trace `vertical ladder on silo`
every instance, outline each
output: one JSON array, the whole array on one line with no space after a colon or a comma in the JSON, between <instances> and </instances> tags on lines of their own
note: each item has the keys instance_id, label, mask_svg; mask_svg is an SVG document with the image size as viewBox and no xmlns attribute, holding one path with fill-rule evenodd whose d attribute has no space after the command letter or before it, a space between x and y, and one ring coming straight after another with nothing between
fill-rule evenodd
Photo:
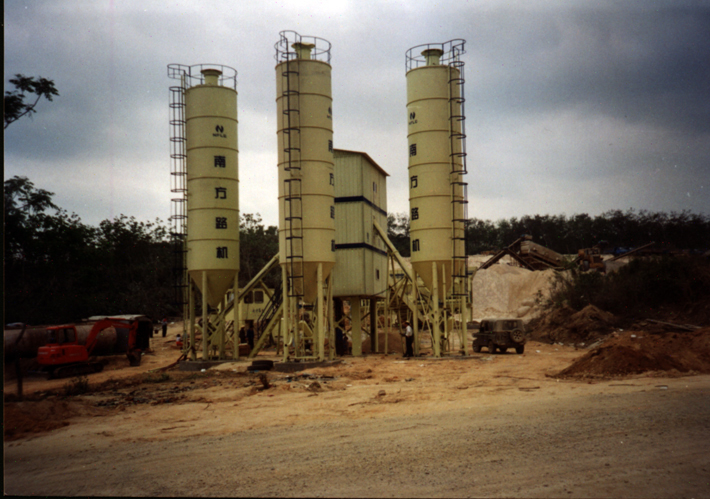
<instances>
[{"instance_id":1,"label":"vertical ladder on silo","mask_svg":"<svg viewBox=\"0 0 710 499\"><path fill-rule=\"evenodd\" d=\"M301 298L304 292L303 233L302 191L301 149L300 140L300 103L299 80L299 61L292 52L286 55L295 58L287 60L282 76L283 80L282 90L284 98L283 121L285 170L286 172L284 190L286 234L285 238L288 279L288 285L287 296Z\"/></svg>"},{"instance_id":2,"label":"vertical ladder on silo","mask_svg":"<svg viewBox=\"0 0 710 499\"><path fill-rule=\"evenodd\" d=\"M186 166L185 103L184 95L185 93L186 77L184 69L176 65L170 65L169 70L169 76L180 79L181 85L169 87L170 97L170 116L169 120L171 149L171 192L176 196L171 198L171 214L169 219L172 224L170 235L174 258L173 268L174 278L174 299L176 304L183 306L188 303L187 255L186 240L187 231L186 224L187 220L186 207L187 189L186 182L187 170Z\"/></svg>"},{"instance_id":3,"label":"vertical ladder on silo","mask_svg":"<svg viewBox=\"0 0 710 499\"><path fill-rule=\"evenodd\" d=\"M453 245L451 274L452 280L452 297L458 297L467 295L466 225L468 216L467 204L468 206L467 184L464 180L463 175L467 174L464 99L464 62L459 59L459 47L452 47L454 54L452 60L449 64L449 105L450 173L452 216L452 241Z\"/></svg>"}]
</instances>

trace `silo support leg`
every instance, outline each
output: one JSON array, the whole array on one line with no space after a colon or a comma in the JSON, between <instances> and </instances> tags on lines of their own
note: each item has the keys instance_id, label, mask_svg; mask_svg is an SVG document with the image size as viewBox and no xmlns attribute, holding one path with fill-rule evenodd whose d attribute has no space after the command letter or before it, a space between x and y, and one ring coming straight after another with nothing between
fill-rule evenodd
<instances>
[{"instance_id":1,"label":"silo support leg","mask_svg":"<svg viewBox=\"0 0 710 499\"><path fill-rule=\"evenodd\" d=\"M377 298L370 298L370 328L371 350L372 353L379 353L378 335L377 310Z\"/></svg>"},{"instance_id":2,"label":"silo support leg","mask_svg":"<svg viewBox=\"0 0 710 499\"><path fill-rule=\"evenodd\" d=\"M289 296L287 272L285 266L282 269L282 278L283 312L282 328L281 328L283 351L283 362L287 361L289 353L288 339L291 323L290 297Z\"/></svg>"},{"instance_id":3,"label":"silo support leg","mask_svg":"<svg viewBox=\"0 0 710 499\"><path fill-rule=\"evenodd\" d=\"M318 303L316 321L317 321L316 326L317 356L320 361L324 361L324 343L325 335L324 326L325 312L323 288L324 283L323 278L322 263L319 263L317 269L317 297Z\"/></svg>"},{"instance_id":4,"label":"silo support leg","mask_svg":"<svg viewBox=\"0 0 710 499\"><path fill-rule=\"evenodd\" d=\"M413 279L412 280L411 302L413 303L412 313L413 317L412 320L413 324L414 344L414 355L419 357L420 351L419 322L419 308L418 297L417 280L417 276L416 271L412 270Z\"/></svg>"},{"instance_id":5,"label":"silo support leg","mask_svg":"<svg viewBox=\"0 0 710 499\"><path fill-rule=\"evenodd\" d=\"M239 298L239 278L238 271L235 275L234 286L235 291L234 296L234 300L235 304L234 309L234 326L233 331L235 358L238 361L240 357L239 346L241 340L239 335L242 319L242 302Z\"/></svg>"},{"instance_id":6,"label":"silo support leg","mask_svg":"<svg viewBox=\"0 0 710 499\"><path fill-rule=\"evenodd\" d=\"M193 362L196 360L195 337L195 293L193 284L190 281L189 288L189 344L188 346L190 354L190 358Z\"/></svg>"},{"instance_id":7,"label":"silo support leg","mask_svg":"<svg viewBox=\"0 0 710 499\"><path fill-rule=\"evenodd\" d=\"M468 323L468 313L466 296L462 296L460 308L461 312L461 348L464 355L469 355L468 344L467 321Z\"/></svg>"},{"instance_id":8,"label":"silo support leg","mask_svg":"<svg viewBox=\"0 0 710 499\"><path fill-rule=\"evenodd\" d=\"M433 312L433 322L431 325L432 346L434 355L437 359L441 356L440 345L440 338L441 340L440 329L439 293L438 284L438 275L436 263L432 261L432 269L433 291L432 296L434 309Z\"/></svg>"},{"instance_id":9,"label":"silo support leg","mask_svg":"<svg viewBox=\"0 0 710 499\"><path fill-rule=\"evenodd\" d=\"M333 361L335 354L335 338L334 315L334 310L332 278L332 273L327 280L328 292L326 305L328 316L328 323L329 351L329 360Z\"/></svg>"},{"instance_id":10,"label":"silo support leg","mask_svg":"<svg viewBox=\"0 0 710 499\"><path fill-rule=\"evenodd\" d=\"M351 306L350 309L352 322L351 323L352 347L352 355L356 357L362 356L362 337L361 322L360 297L352 297L350 301Z\"/></svg>"},{"instance_id":11,"label":"silo support leg","mask_svg":"<svg viewBox=\"0 0 710 499\"><path fill-rule=\"evenodd\" d=\"M202 275L202 347L203 353L202 357L204 361L208 359L209 343L209 336L208 338L209 331L208 322L207 283L207 272L203 270Z\"/></svg>"}]
</instances>

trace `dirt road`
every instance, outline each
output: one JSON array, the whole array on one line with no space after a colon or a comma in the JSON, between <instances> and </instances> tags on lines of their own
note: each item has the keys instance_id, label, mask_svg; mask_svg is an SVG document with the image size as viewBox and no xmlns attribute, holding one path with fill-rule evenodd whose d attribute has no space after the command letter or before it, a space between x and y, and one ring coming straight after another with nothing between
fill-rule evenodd
<instances>
[{"instance_id":1,"label":"dirt road","mask_svg":"<svg viewBox=\"0 0 710 499\"><path fill-rule=\"evenodd\" d=\"M269 389L264 389L256 374L245 373L247 363L227 364L211 373L172 373L163 377L118 370L102 389L77 397L50 396L36 401L6 403L6 424L40 415L67 425L49 432L22 434L5 440L5 494L27 495L192 496L504 497L710 497L710 375L662 377L645 375L590 382L559 380L545 376L561 370L586 352L574 348L532 342L523 356L477 354L466 360L410 360L372 355L361 359L348 358L340 367L312 369L298 375L268 373ZM155 365L173 360L174 352L157 350ZM26 383L26 393L46 384L36 385Z\"/></svg>"}]
</instances>

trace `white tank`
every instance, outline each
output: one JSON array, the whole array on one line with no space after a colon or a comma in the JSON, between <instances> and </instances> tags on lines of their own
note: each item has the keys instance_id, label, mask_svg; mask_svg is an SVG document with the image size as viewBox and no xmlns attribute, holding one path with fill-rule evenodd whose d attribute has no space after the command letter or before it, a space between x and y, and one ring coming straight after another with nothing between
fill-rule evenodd
<instances>
[{"instance_id":1,"label":"white tank","mask_svg":"<svg viewBox=\"0 0 710 499\"><path fill-rule=\"evenodd\" d=\"M412 48L407 53L407 96L410 215L411 264L431 291L434 283L432 264L436 265L439 290L449 292L456 277L465 276L465 184L463 178L465 171L465 148L463 130L462 64L458 57L463 51L464 40L455 40L442 44L430 44Z\"/></svg>"},{"instance_id":2,"label":"white tank","mask_svg":"<svg viewBox=\"0 0 710 499\"><path fill-rule=\"evenodd\" d=\"M298 297L307 302L313 302L317 293L317 268L322 263L324 281L329 276L335 264L334 173L330 49L330 43L317 37L303 37L293 32L281 32L281 39L276 45L276 86L279 187L279 234L280 262L286 269L289 280L289 295Z\"/></svg>"},{"instance_id":3,"label":"white tank","mask_svg":"<svg viewBox=\"0 0 710 499\"><path fill-rule=\"evenodd\" d=\"M203 82L187 89L185 93L185 105L187 165L187 264L188 272L196 286L206 295L208 304L213 307L217 306L226 292L233 284L239 269L239 222L236 73L225 81L234 83L234 88L221 84L222 71L215 69L202 69ZM207 272L207 289L202 289L202 275Z\"/></svg>"}]
</instances>

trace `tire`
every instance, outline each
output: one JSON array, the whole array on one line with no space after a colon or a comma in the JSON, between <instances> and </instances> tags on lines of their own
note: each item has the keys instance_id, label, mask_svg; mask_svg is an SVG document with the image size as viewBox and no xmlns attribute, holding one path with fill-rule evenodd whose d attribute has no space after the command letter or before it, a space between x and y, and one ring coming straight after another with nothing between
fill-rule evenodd
<instances>
[{"instance_id":1,"label":"tire","mask_svg":"<svg viewBox=\"0 0 710 499\"><path fill-rule=\"evenodd\" d=\"M515 347L515 350L517 354L523 354L524 352L524 345L519 346Z\"/></svg>"},{"instance_id":2,"label":"tire","mask_svg":"<svg viewBox=\"0 0 710 499\"><path fill-rule=\"evenodd\" d=\"M247 367L247 371L270 371L273 367L273 361L269 360L257 360L253 361L251 365Z\"/></svg>"},{"instance_id":3,"label":"tire","mask_svg":"<svg viewBox=\"0 0 710 499\"><path fill-rule=\"evenodd\" d=\"M516 329L512 331L511 330L510 337L515 343L521 343L524 341L525 337L524 333L519 329Z\"/></svg>"},{"instance_id":4,"label":"tire","mask_svg":"<svg viewBox=\"0 0 710 499\"><path fill-rule=\"evenodd\" d=\"M481 351L481 346L479 345L474 344L472 348L474 353L480 353Z\"/></svg>"}]
</instances>

